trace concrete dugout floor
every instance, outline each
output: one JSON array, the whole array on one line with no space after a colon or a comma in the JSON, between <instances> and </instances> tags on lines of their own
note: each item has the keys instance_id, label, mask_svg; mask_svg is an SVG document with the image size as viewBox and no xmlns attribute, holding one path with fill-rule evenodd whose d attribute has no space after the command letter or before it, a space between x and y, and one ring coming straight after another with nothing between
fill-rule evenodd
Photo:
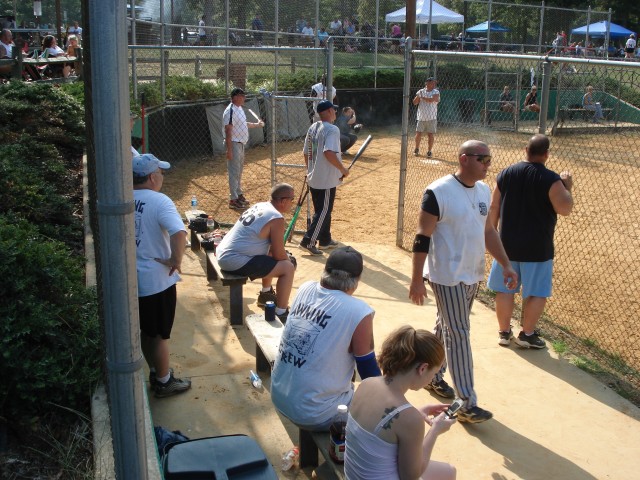
<instances>
[{"instance_id":1,"label":"concrete dugout floor","mask_svg":"<svg viewBox=\"0 0 640 480\"><path fill-rule=\"evenodd\" d=\"M537 479L574 480L640 478L640 410L592 377L557 356L551 349L537 351L521 350L513 344L508 348L497 346L497 322L493 311L476 301L472 313L472 340L479 405L494 412L494 419L482 424L470 425L457 424L438 439L432 458L454 464L458 471L458 479ZM228 320L228 289L217 282L209 284L206 279L203 253L188 251L183 262L183 281L178 284L178 307L171 343L171 365L178 376L192 378L192 389L184 394L164 399L149 398L154 424L181 431L191 438L242 433L257 439L282 478L311 478L311 469L280 472L281 455L297 443L297 428L277 414L270 400L270 378L263 374L263 391L253 390L247 374L255 365L255 344L246 326L230 327ZM408 253L390 245L352 244L365 257L365 269L356 296L370 303L375 309L374 329L377 349L391 330L406 323L431 330L435 322L435 305L432 293L424 306L415 306L407 299L412 261ZM302 249L290 248L299 261L292 298L300 285L307 280L319 280L325 258L302 255ZM245 315L260 311L256 305L260 282L247 283L244 290ZM439 398L423 390L407 394L414 405L440 402Z\"/></svg>"}]
</instances>

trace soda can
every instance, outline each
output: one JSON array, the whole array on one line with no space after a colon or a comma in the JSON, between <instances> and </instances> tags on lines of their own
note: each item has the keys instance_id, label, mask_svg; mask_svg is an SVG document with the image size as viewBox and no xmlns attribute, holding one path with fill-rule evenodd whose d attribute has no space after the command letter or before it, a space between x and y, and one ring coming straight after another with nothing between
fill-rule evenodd
<instances>
[{"instance_id":1,"label":"soda can","mask_svg":"<svg viewBox=\"0 0 640 480\"><path fill-rule=\"evenodd\" d=\"M265 320L268 321L274 321L275 319L275 302L271 301L267 301L265 304Z\"/></svg>"}]
</instances>

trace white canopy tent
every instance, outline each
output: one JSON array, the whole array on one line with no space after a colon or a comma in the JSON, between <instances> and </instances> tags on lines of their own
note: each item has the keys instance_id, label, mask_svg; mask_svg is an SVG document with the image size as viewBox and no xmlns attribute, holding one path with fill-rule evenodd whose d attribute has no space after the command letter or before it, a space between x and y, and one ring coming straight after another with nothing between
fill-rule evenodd
<instances>
[{"instance_id":1,"label":"white canopy tent","mask_svg":"<svg viewBox=\"0 0 640 480\"><path fill-rule=\"evenodd\" d=\"M464 23L464 16L446 8L435 1L431 0L416 0L416 24L429 24L431 19L431 24L452 23ZM399 22L402 23L406 22L406 7L400 9L385 15L385 21L389 23Z\"/></svg>"}]
</instances>

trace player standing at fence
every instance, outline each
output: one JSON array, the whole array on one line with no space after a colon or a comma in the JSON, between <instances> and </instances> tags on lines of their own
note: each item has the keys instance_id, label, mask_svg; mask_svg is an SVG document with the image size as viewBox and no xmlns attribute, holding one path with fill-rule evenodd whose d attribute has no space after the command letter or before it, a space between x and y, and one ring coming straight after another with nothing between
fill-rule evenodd
<instances>
[{"instance_id":1,"label":"player standing at fence","mask_svg":"<svg viewBox=\"0 0 640 480\"><path fill-rule=\"evenodd\" d=\"M546 344L534 330L545 306L547 298L551 296L554 249L553 237L558 214L568 216L573 208L572 189L572 175L568 172L556 173L546 168L545 164L549 157L549 138L539 133L531 138L526 149L526 159L501 171L497 177L497 185L493 193L489 216L490 223L497 228L500 222L500 236L506 252L520 280L515 286L506 289L502 281L502 268L494 260L487 285L496 292L496 313L499 325L499 345L508 346L513 336L510 323L514 307L514 294L520 291L521 284L524 315L522 329L515 341L518 345L527 348L545 348Z\"/></svg>"},{"instance_id":2,"label":"player standing at fence","mask_svg":"<svg viewBox=\"0 0 640 480\"><path fill-rule=\"evenodd\" d=\"M313 255L323 255L322 249L331 249L339 244L331 237L331 216L337 187L344 177L348 176L349 170L342 164L341 157L340 131L333 123L336 118L336 106L329 101L323 101L318 104L317 109L321 121L313 123L308 130L303 150L304 160L307 167L307 177L314 208L314 214L306 233L300 243L300 247ZM315 242L319 242L318 248Z\"/></svg>"},{"instance_id":3,"label":"player standing at fence","mask_svg":"<svg viewBox=\"0 0 640 480\"><path fill-rule=\"evenodd\" d=\"M149 382L157 397L166 397L188 390L191 386L191 381L173 377L173 371L169 367L169 341L174 321L177 298L176 284L180 279L181 264L186 245L187 233L181 218L170 198L160 192L163 184L164 170L169 169L171 164L159 160L151 154L145 154L134 157L132 161L133 175L133 192L135 208L135 232L139 311L139 318L141 334L141 345L144 357L150 368Z\"/></svg>"},{"instance_id":4,"label":"player standing at fence","mask_svg":"<svg viewBox=\"0 0 640 480\"><path fill-rule=\"evenodd\" d=\"M427 158L431 157L437 125L437 118L438 104L440 100L440 93L436 86L436 81L433 77L429 77L426 81L425 88L419 90L413 100L413 104L417 106L417 121L415 139L415 147L414 154L418 156L423 132L426 131L428 138L428 145Z\"/></svg>"},{"instance_id":5,"label":"player standing at fence","mask_svg":"<svg viewBox=\"0 0 640 480\"><path fill-rule=\"evenodd\" d=\"M336 103L337 93L336 88L332 86L331 93L332 94L328 95L328 90L326 85L327 79L327 75L323 74L319 83L314 84L311 88L311 96L319 99L318 101L314 101L313 105L314 115L314 121L320 120L317 110L318 104L323 100L327 100L332 103Z\"/></svg>"},{"instance_id":6,"label":"player standing at fence","mask_svg":"<svg viewBox=\"0 0 640 480\"><path fill-rule=\"evenodd\" d=\"M477 406L470 339L470 311L480 282L484 277L485 247L503 267L504 281L511 289L515 286L518 278L511 266L496 229L487 219L491 194L489 188L482 180L486 177L491 161L490 149L485 143L471 139L462 144L458 152L459 166L455 174L443 177L430 184L424 192L418 219L418 228L413 247L413 268L409 296L415 304L422 305L427 293L424 281L428 281L433 291L437 306L437 318L434 332L446 346L446 358L456 392L443 379L446 364L440 370L427 388L445 398L454 398L456 394L466 402L458 417L461 422L478 423L492 418L492 413Z\"/></svg>"},{"instance_id":7,"label":"player standing at fence","mask_svg":"<svg viewBox=\"0 0 640 480\"><path fill-rule=\"evenodd\" d=\"M634 57L635 52L636 44L635 34L632 33L627 40L625 46L625 58L628 59L633 59Z\"/></svg>"},{"instance_id":8,"label":"player standing at fence","mask_svg":"<svg viewBox=\"0 0 640 480\"><path fill-rule=\"evenodd\" d=\"M198 24L199 45L206 45L206 38L207 36L205 26L205 21L206 15L203 15L200 20Z\"/></svg>"},{"instance_id":9,"label":"player standing at fence","mask_svg":"<svg viewBox=\"0 0 640 480\"><path fill-rule=\"evenodd\" d=\"M250 123L247 122L245 113L242 107L245 103L246 93L240 88L234 88L231 93L231 102L224 111L222 119L223 121L223 137L225 142L230 195L229 208L238 209L246 209L250 204L244 196L241 184L241 179L243 171L245 154L244 153L245 146L249 139L248 128L260 128L264 126L264 122Z\"/></svg>"}]
</instances>

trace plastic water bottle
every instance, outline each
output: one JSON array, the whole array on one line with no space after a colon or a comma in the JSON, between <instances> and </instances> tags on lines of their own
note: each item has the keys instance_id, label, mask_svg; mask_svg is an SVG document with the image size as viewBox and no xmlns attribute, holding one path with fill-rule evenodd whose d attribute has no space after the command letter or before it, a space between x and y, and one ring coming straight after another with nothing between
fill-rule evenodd
<instances>
[{"instance_id":1,"label":"plastic water bottle","mask_svg":"<svg viewBox=\"0 0 640 480\"><path fill-rule=\"evenodd\" d=\"M193 195L191 199L191 209L192 211L196 211L197 209L197 200L196 195Z\"/></svg>"},{"instance_id":2,"label":"plastic water bottle","mask_svg":"<svg viewBox=\"0 0 640 480\"><path fill-rule=\"evenodd\" d=\"M210 233L211 232L215 229L215 224L214 220L212 216L208 216L207 221L207 229Z\"/></svg>"},{"instance_id":3,"label":"plastic water bottle","mask_svg":"<svg viewBox=\"0 0 640 480\"><path fill-rule=\"evenodd\" d=\"M343 463L344 461L346 427L348 412L348 407L345 405L338 405L337 412L330 427L330 438L329 453L334 462L339 463Z\"/></svg>"},{"instance_id":4,"label":"plastic water bottle","mask_svg":"<svg viewBox=\"0 0 640 480\"><path fill-rule=\"evenodd\" d=\"M297 467L299 462L299 447L295 446L284 454L282 458L282 468L281 466L282 471L288 471L293 467Z\"/></svg>"},{"instance_id":5,"label":"plastic water bottle","mask_svg":"<svg viewBox=\"0 0 640 480\"><path fill-rule=\"evenodd\" d=\"M260 377L252 370L250 370L250 374L249 377L252 384L254 388L259 389L263 388L262 387L262 382Z\"/></svg>"}]
</instances>

